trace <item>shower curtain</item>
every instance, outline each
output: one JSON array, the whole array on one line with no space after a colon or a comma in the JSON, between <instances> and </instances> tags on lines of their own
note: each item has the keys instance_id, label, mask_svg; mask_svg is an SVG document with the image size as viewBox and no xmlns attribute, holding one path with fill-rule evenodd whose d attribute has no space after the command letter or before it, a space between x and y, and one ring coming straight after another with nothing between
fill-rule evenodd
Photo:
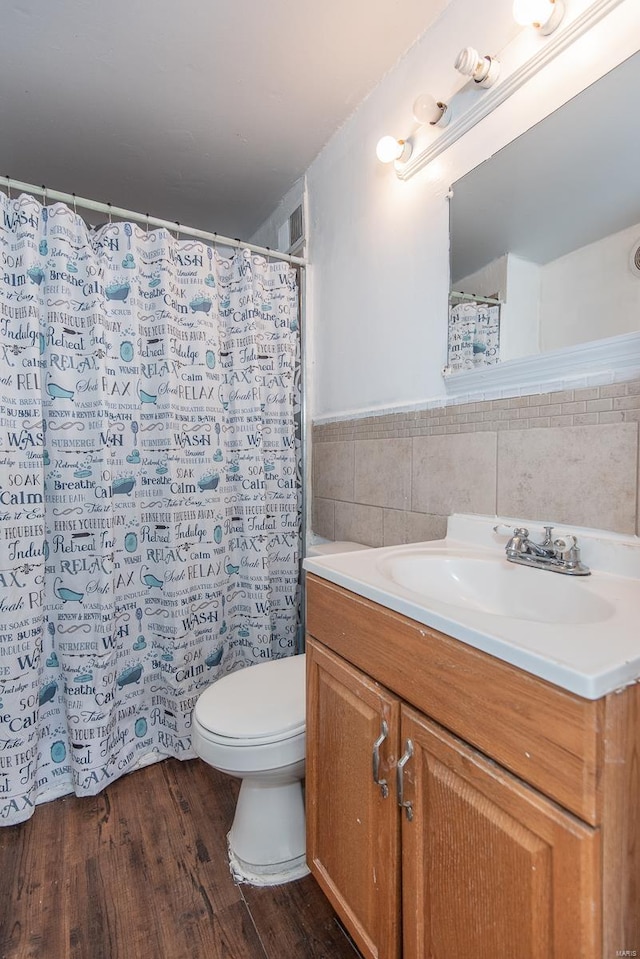
<instances>
[{"instance_id":1,"label":"shower curtain","mask_svg":"<svg viewBox=\"0 0 640 959\"><path fill-rule=\"evenodd\" d=\"M129 223L109 223L93 231L62 202L45 208L28 194L12 200L0 194L0 407L0 824L27 820L37 803L70 792L89 796L131 769L167 756L189 757L191 709L202 688L229 671L295 652L298 611L300 513L298 293L295 269L240 250L228 259L202 242L174 239L167 231L146 231Z\"/></svg>"}]
</instances>

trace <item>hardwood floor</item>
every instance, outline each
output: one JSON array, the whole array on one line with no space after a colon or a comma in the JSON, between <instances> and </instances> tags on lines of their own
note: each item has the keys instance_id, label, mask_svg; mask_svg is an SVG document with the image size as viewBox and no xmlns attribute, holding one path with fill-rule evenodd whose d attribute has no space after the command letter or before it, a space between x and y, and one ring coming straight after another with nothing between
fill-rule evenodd
<instances>
[{"instance_id":1,"label":"hardwood floor","mask_svg":"<svg viewBox=\"0 0 640 959\"><path fill-rule=\"evenodd\" d=\"M226 836L232 820L238 783L198 761L167 760L127 775L93 798L66 797L38 807L30 822L0 830L0 959L357 959L357 954L338 923L331 908L311 876L279 887L262 888L234 884L227 862Z\"/></svg>"}]
</instances>

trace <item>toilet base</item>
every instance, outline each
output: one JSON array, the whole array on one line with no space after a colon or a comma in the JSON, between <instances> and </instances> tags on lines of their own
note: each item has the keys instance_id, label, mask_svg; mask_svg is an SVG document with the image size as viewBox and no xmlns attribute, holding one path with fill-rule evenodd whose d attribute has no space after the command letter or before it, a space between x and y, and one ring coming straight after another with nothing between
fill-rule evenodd
<instances>
[{"instance_id":1,"label":"toilet base","mask_svg":"<svg viewBox=\"0 0 640 959\"><path fill-rule=\"evenodd\" d=\"M305 859L306 846L304 796L300 777L304 768L303 762L281 770L276 780L246 777L242 781L233 823L228 836L229 860L234 880L257 885L278 885L300 878L309 872Z\"/></svg>"},{"instance_id":2,"label":"toilet base","mask_svg":"<svg viewBox=\"0 0 640 959\"><path fill-rule=\"evenodd\" d=\"M274 886L287 883L304 877L310 874L305 855L300 856L295 859L280 863L263 866L244 862L235 855L231 845L230 833L227 838L228 842L229 865L234 882L239 883L245 883L256 886Z\"/></svg>"}]
</instances>

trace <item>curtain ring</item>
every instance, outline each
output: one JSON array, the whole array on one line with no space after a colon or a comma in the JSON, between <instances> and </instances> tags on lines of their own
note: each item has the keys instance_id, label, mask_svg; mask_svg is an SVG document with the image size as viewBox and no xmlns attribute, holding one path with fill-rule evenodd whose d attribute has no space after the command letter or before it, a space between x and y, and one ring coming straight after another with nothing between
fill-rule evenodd
<instances>
[{"instance_id":1,"label":"curtain ring","mask_svg":"<svg viewBox=\"0 0 640 959\"><path fill-rule=\"evenodd\" d=\"M46 185L42 184L42 206L46 208L47 198L47 190Z\"/></svg>"},{"instance_id":2,"label":"curtain ring","mask_svg":"<svg viewBox=\"0 0 640 959\"><path fill-rule=\"evenodd\" d=\"M179 241L180 239L180 225L179 221L174 221L176 224L177 229L176 232L176 240Z\"/></svg>"},{"instance_id":3,"label":"curtain ring","mask_svg":"<svg viewBox=\"0 0 640 959\"><path fill-rule=\"evenodd\" d=\"M72 193L73 200L73 204L74 214L77 215L76 198L76 194L74 193Z\"/></svg>"},{"instance_id":4,"label":"curtain ring","mask_svg":"<svg viewBox=\"0 0 640 959\"><path fill-rule=\"evenodd\" d=\"M109 201L107 204L107 205L109 209L109 223L111 226L112 222L112 211L111 209L112 205Z\"/></svg>"},{"instance_id":5,"label":"curtain ring","mask_svg":"<svg viewBox=\"0 0 640 959\"><path fill-rule=\"evenodd\" d=\"M7 191L8 199L12 201L11 189L11 185L10 178L7 174L6 178L7 182Z\"/></svg>"},{"instance_id":6,"label":"curtain ring","mask_svg":"<svg viewBox=\"0 0 640 959\"><path fill-rule=\"evenodd\" d=\"M148 212L145 214L146 218L146 233L148 236L149 230L149 214Z\"/></svg>"}]
</instances>

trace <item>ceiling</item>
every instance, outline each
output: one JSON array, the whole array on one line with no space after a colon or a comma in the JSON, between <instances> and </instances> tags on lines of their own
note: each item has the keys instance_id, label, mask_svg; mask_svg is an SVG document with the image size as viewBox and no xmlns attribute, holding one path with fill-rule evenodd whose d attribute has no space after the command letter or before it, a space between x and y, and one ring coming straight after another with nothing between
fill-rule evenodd
<instances>
[{"instance_id":1,"label":"ceiling","mask_svg":"<svg viewBox=\"0 0 640 959\"><path fill-rule=\"evenodd\" d=\"M248 239L308 166L331 136L450 0L135 0L4 0L0 17L0 172L5 175L231 236Z\"/></svg>"}]
</instances>

